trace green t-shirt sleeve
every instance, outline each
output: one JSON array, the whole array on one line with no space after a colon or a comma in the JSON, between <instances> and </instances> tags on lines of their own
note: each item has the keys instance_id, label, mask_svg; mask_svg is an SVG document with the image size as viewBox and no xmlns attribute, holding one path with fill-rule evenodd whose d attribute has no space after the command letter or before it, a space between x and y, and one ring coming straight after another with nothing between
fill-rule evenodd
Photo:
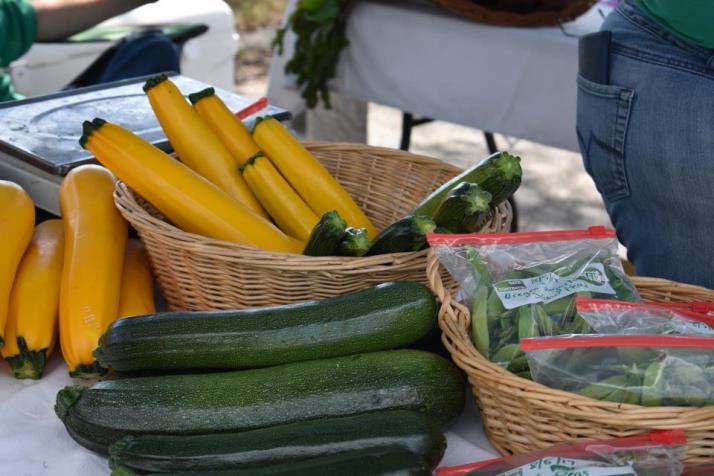
<instances>
[{"instance_id":1,"label":"green t-shirt sleeve","mask_svg":"<svg viewBox=\"0 0 714 476\"><path fill-rule=\"evenodd\" d=\"M7 67L9 63L20 57L27 52L34 42L36 37L36 20L35 11L31 4L24 0L0 0L0 67Z\"/></svg>"}]
</instances>

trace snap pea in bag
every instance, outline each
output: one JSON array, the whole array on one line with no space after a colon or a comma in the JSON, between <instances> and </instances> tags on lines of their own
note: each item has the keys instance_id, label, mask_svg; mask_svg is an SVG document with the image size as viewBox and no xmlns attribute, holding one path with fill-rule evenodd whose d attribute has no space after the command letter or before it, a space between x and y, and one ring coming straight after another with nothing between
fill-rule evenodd
<instances>
[{"instance_id":1,"label":"snap pea in bag","mask_svg":"<svg viewBox=\"0 0 714 476\"><path fill-rule=\"evenodd\" d=\"M587 476L679 476L682 471L682 459L686 451L686 436L683 431L673 430L671 431L657 431L647 434L608 440L594 441L557 445L546 449L526 454L504 457L477 463L451 467L441 467L436 470L436 476Z\"/></svg>"},{"instance_id":2,"label":"snap pea in bag","mask_svg":"<svg viewBox=\"0 0 714 476\"><path fill-rule=\"evenodd\" d=\"M529 378L527 359L519 348L519 340L528 337L592 332L584 321L578 317L575 308L575 296L580 296L635 301L639 300L638 293L627 277L617 253L618 244L614 231L599 226L583 230L498 234L430 234L428 240L440 262L461 286L457 298L471 310L471 336L477 350L491 361L525 378Z\"/></svg>"},{"instance_id":3,"label":"snap pea in bag","mask_svg":"<svg viewBox=\"0 0 714 476\"><path fill-rule=\"evenodd\" d=\"M526 354L533 380L549 387L576 393L599 400L648 406L702 406L714 404L714 337L673 335L571 335L523 339L519 345Z\"/></svg>"},{"instance_id":4,"label":"snap pea in bag","mask_svg":"<svg viewBox=\"0 0 714 476\"><path fill-rule=\"evenodd\" d=\"M714 335L714 318L700 311L709 308L709 303L703 302L684 303L675 305L670 304L633 302L599 299L590 299L578 297L575 302L577 312L594 332L600 334L641 334L664 335L674 334L685 335Z\"/></svg>"}]
</instances>

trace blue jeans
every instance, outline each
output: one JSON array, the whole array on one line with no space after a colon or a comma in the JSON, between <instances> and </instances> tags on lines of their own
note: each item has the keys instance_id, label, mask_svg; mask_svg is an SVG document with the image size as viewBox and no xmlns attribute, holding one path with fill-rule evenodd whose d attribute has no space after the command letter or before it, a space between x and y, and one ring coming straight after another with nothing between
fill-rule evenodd
<instances>
[{"instance_id":1,"label":"blue jeans","mask_svg":"<svg viewBox=\"0 0 714 476\"><path fill-rule=\"evenodd\" d=\"M669 33L629 2L621 2L617 9L607 17L602 29L612 31L609 84L599 84L578 76L577 132L585 167L597 186L620 240L627 248L638 275L658 277L714 288L714 51L688 43Z\"/></svg>"}]
</instances>

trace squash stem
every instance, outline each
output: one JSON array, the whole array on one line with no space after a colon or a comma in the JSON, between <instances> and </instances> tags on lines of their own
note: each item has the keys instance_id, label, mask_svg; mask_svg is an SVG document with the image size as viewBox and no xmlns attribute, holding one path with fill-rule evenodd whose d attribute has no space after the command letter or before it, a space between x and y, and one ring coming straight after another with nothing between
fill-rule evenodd
<instances>
[{"instance_id":1,"label":"squash stem","mask_svg":"<svg viewBox=\"0 0 714 476\"><path fill-rule=\"evenodd\" d=\"M189 94L188 98L191 104L195 104L202 99L216 95L215 94L215 90L213 87L209 87L202 90Z\"/></svg>"},{"instance_id":2,"label":"squash stem","mask_svg":"<svg viewBox=\"0 0 714 476\"><path fill-rule=\"evenodd\" d=\"M16 378L19 379L37 379L41 378L46 364L47 354L47 348L36 351L29 351L24 337L21 336L17 338L17 342L20 352L17 354L6 359L10 365Z\"/></svg>"},{"instance_id":3,"label":"squash stem","mask_svg":"<svg viewBox=\"0 0 714 476\"><path fill-rule=\"evenodd\" d=\"M54 409L57 416L63 421L64 421L69 411L73 406L81 397L83 393L88 387L81 385L68 385L58 392Z\"/></svg>"}]
</instances>

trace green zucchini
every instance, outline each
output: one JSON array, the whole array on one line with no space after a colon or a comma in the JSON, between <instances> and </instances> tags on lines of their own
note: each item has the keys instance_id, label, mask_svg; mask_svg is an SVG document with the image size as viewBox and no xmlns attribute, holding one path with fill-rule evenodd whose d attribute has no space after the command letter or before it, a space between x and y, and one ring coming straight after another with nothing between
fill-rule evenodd
<instances>
[{"instance_id":1,"label":"green zucchini","mask_svg":"<svg viewBox=\"0 0 714 476\"><path fill-rule=\"evenodd\" d=\"M347 224L345 220L335 211L330 211L323 214L311 233L305 248L303 254L309 256L336 256L341 241L346 232Z\"/></svg>"},{"instance_id":2,"label":"green zucchini","mask_svg":"<svg viewBox=\"0 0 714 476\"><path fill-rule=\"evenodd\" d=\"M512 155L506 152L496 152L476 165L464 171L459 175L448 181L428 196L412 210L411 215L424 215L433 217L441 203L449 192L458 185L464 182L476 183L483 189L492 195L491 207L494 208L514 194L520 185L522 176L522 170L520 164L520 157Z\"/></svg>"},{"instance_id":3,"label":"green zucchini","mask_svg":"<svg viewBox=\"0 0 714 476\"><path fill-rule=\"evenodd\" d=\"M222 433L202 435L146 435L124 438L110 447L110 467L124 466L135 470L160 472L186 470L211 470L244 468L292 462L355 450L378 449L386 444L402 448L418 455L435 468L443 455L446 445L445 439L437 427L423 414L406 410L393 410L345 417L330 418L294 423L235 433Z\"/></svg>"},{"instance_id":4,"label":"green zucchini","mask_svg":"<svg viewBox=\"0 0 714 476\"><path fill-rule=\"evenodd\" d=\"M438 424L445 424L459 415L464 405L464 384L461 374L454 364L434 354L422 351L402 349L286 364L254 370L120 379L102 381L90 388L74 385L58 392L55 412L64 423L70 435L80 444L95 451L106 452L108 446L125 436L151 433L174 434L198 434L242 431L305 420L352 415L381 410L406 409L424 412Z\"/></svg>"},{"instance_id":5,"label":"green zucchini","mask_svg":"<svg viewBox=\"0 0 714 476\"><path fill-rule=\"evenodd\" d=\"M147 473L147 476L279 476L311 476L328 475L351 476L431 476L432 472L427 463L418 455L399 447L384 446L378 449L374 448L350 451L291 463L285 463L253 468L249 468L238 470L211 470L205 471L199 470L162 473ZM119 467L112 472L112 476L138 476L135 472L123 467Z\"/></svg>"},{"instance_id":6,"label":"green zucchini","mask_svg":"<svg viewBox=\"0 0 714 476\"><path fill-rule=\"evenodd\" d=\"M340 256L350 256L359 257L364 255L368 250L371 244L371 243L367 236L367 232L366 228L359 228L347 227L345 234L340 242L338 251Z\"/></svg>"},{"instance_id":7,"label":"green zucchini","mask_svg":"<svg viewBox=\"0 0 714 476\"><path fill-rule=\"evenodd\" d=\"M426 234L435 231L436 225L430 217L426 216L407 216L395 222L382 230L372 243L366 254L368 256L393 253L404 252L419 251L427 246Z\"/></svg>"},{"instance_id":8,"label":"green zucchini","mask_svg":"<svg viewBox=\"0 0 714 476\"><path fill-rule=\"evenodd\" d=\"M465 182L458 185L449 192L437 210L434 216L434 221L438 226L443 227L453 233L474 233L480 230L488 221L492 215L491 201L493 196L475 183Z\"/></svg>"},{"instance_id":9,"label":"green zucchini","mask_svg":"<svg viewBox=\"0 0 714 476\"><path fill-rule=\"evenodd\" d=\"M101 338L94 356L105 366L121 372L142 370L193 369L242 369L270 366L286 363L404 347L423 338L434 327L437 304L432 292L423 285L412 282L391 282L337 297L288 305L231 311L171 312L140 316L115 321Z\"/></svg>"}]
</instances>

